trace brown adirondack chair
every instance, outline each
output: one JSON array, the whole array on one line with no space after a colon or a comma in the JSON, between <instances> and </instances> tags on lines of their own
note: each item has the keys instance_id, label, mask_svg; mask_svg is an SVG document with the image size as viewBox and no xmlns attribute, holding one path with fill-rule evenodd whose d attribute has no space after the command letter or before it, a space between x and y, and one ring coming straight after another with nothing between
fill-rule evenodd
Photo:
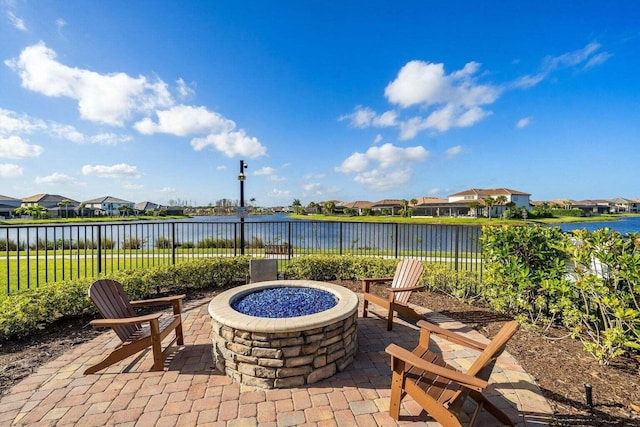
<instances>
[{"instance_id":1,"label":"brown adirondack chair","mask_svg":"<svg viewBox=\"0 0 640 427\"><path fill-rule=\"evenodd\" d=\"M404 259L398 264L395 274L393 278L366 278L362 279L362 291L364 300L363 307L363 317L367 317L370 302L384 308L388 311L387 324L387 330L392 330L394 312L398 313L418 321L423 318L407 305L412 291L421 289L423 286L418 284L419 279L423 271L424 267L421 261L414 259ZM370 284L380 282L391 282L391 287L387 288L388 294L386 299L377 296L370 292Z\"/></svg>"},{"instance_id":2,"label":"brown adirondack chair","mask_svg":"<svg viewBox=\"0 0 640 427\"><path fill-rule=\"evenodd\" d=\"M92 374L141 351L148 347L152 348L154 362L153 369L159 371L164 369L164 357L166 352L173 343L183 345L183 335L181 315L183 295L135 301L129 301L127 296L121 284L115 280L107 279L102 279L93 283L89 290L89 297L104 318L91 321L92 327L111 327L122 341L103 361L85 370L84 374ZM134 307L173 305L173 316L167 317L159 313L137 316ZM162 341L175 329L175 336L163 352Z\"/></svg>"},{"instance_id":3,"label":"brown adirondack chair","mask_svg":"<svg viewBox=\"0 0 640 427\"><path fill-rule=\"evenodd\" d=\"M278 261L275 259L251 259L249 262L249 273L246 282L249 283L254 283L264 281L278 280Z\"/></svg>"},{"instance_id":4,"label":"brown adirondack chair","mask_svg":"<svg viewBox=\"0 0 640 427\"><path fill-rule=\"evenodd\" d=\"M474 425L480 412L484 408L505 425L515 425L508 417L482 394L486 387L497 358L504 351L507 342L519 328L518 321L512 321L505 324L489 344L483 344L424 321L420 321L421 332L418 346L411 352L394 344L388 346L385 351L391 355L392 376L390 406L389 412L392 418L399 420L400 404L403 397L408 394L431 416L445 427L454 426L462 426L457 416L467 396L478 404L469 424ZM466 372L461 372L446 363L440 355L429 350L429 343L431 334L482 352Z\"/></svg>"}]
</instances>

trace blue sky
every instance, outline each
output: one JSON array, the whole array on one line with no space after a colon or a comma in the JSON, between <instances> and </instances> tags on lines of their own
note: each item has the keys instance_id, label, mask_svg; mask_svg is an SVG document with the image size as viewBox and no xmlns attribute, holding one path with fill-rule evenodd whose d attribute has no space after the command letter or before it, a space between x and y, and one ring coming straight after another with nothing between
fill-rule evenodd
<instances>
[{"instance_id":1,"label":"blue sky","mask_svg":"<svg viewBox=\"0 0 640 427\"><path fill-rule=\"evenodd\" d=\"M296 198L302 201L408 199L426 196L442 197L471 188L506 187L530 193L533 200L639 197L640 72L640 4L635 1L538 1L534 2L458 1L223 1L209 2L0 0L0 195L21 198L40 193L60 194L78 201L109 195L132 201L167 203L172 199L203 206L222 198L239 199L238 171L240 158L248 164L245 197L263 206L288 205Z\"/></svg>"}]
</instances>

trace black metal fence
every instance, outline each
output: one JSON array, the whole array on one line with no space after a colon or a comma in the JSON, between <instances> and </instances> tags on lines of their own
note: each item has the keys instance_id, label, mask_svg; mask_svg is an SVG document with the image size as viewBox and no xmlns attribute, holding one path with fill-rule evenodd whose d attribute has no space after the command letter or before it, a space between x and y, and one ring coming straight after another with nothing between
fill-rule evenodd
<instances>
[{"instance_id":1,"label":"black metal fence","mask_svg":"<svg viewBox=\"0 0 640 427\"><path fill-rule=\"evenodd\" d=\"M203 257L248 255L286 260L303 255L346 255L396 258L415 257L425 261L443 263L456 270L482 271L480 239L481 228L477 226L354 222L294 221L266 222L225 222L184 221L91 223L29 226L0 226L0 285L10 294L21 289L37 287L44 283L107 274L118 270L146 268L167 264L173 264Z\"/></svg>"}]
</instances>

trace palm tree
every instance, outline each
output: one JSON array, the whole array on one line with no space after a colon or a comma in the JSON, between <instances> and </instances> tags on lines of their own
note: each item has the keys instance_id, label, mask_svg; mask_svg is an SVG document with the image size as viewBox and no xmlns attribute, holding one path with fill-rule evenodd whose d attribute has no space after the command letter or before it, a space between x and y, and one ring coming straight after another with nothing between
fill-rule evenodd
<instances>
[{"instance_id":1,"label":"palm tree","mask_svg":"<svg viewBox=\"0 0 640 427\"><path fill-rule=\"evenodd\" d=\"M418 201L416 198L412 198L410 201L410 203L412 207L411 215L413 215L413 208L417 205Z\"/></svg>"},{"instance_id":2,"label":"palm tree","mask_svg":"<svg viewBox=\"0 0 640 427\"><path fill-rule=\"evenodd\" d=\"M481 202L480 204L479 202L475 200L469 203L468 202L468 206L471 212L472 210L475 216L477 217L478 215L478 211L481 206Z\"/></svg>"},{"instance_id":3,"label":"palm tree","mask_svg":"<svg viewBox=\"0 0 640 427\"><path fill-rule=\"evenodd\" d=\"M67 199L62 199L57 205L60 207L64 206L65 210L65 218L68 218L68 207L72 202L71 200Z\"/></svg>"},{"instance_id":4,"label":"palm tree","mask_svg":"<svg viewBox=\"0 0 640 427\"><path fill-rule=\"evenodd\" d=\"M496 199L490 196L488 196L483 199L483 200L488 210L488 217L490 221L492 218L492 209L493 207L496 203Z\"/></svg>"},{"instance_id":5,"label":"palm tree","mask_svg":"<svg viewBox=\"0 0 640 427\"><path fill-rule=\"evenodd\" d=\"M301 203L299 199L294 199L292 205L294 209L294 213L297 214L301 214L302 208L302 207Z\"/></svg>"},{"instance_id":6,"label":"palm tree","mask_svg":"<svg viewBox=\"0 0 640 427\"><path fill-rule=\"evenodd\" d=\"M402 203L401 217L407 217L408 215L408 207L409 201L405 199L402 199L401 203Z\"/></svg>"},{"instance_id":7,"label":"palm tree","mask_svg":"<svg viewBox=\"0 0 640 427\"><path fill-rule=\"evenodd\" d=\"M333 215L336 206L334 201L328 201L324 203L325 212L329 214L329 215Z\"/></svg>"},{"instance_id":8,"label":"palm tree","mask_svg":"<svg viewBox=\"0 0 640 427\"><path fill-rule=\"evenodd\" d=\"M504 195L500 195L495 198L495 204L499 206L505 205L508 201L508 198Z\"/></svg>"}]
</instances>

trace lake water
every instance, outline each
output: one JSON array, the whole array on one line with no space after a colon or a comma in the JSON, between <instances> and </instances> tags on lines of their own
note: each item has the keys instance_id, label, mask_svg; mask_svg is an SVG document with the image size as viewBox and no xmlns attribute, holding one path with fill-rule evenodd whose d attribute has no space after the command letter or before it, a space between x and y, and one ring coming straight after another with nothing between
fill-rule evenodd
<instances>
[{"instance_id":1,"label":"lake water","mask_svg":"<svg viewBox=\"0 0 640 427\"><path fill-rule=\"evenodd\" d=\"M588 231L592 231L603 228L608 228L620 232L622 235L630 232L640 232L640 217L623 217L616 221L589 222L581 223L577 223L555 224L555 225L560 227L564 231L569 231L579 229L587 229Z\"/></svg>"}]
</instances>

